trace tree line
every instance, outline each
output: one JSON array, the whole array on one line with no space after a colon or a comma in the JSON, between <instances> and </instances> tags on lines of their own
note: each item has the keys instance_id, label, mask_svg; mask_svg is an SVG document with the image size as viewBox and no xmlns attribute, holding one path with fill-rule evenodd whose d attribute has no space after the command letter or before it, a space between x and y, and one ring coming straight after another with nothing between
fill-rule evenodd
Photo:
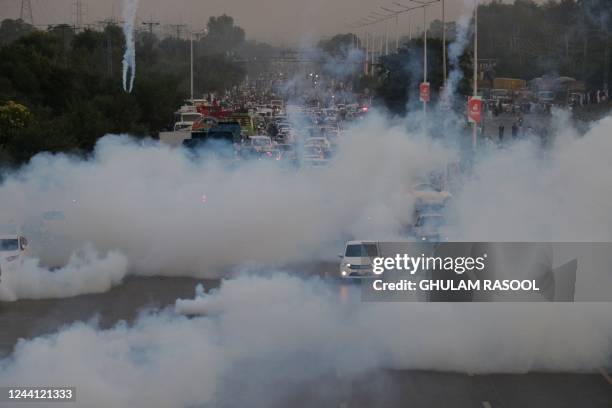
<instances>
[{"instance_id":1,"label":"tree line","mask_svg":"<svg viewBox=\"0 0 612 408\"><path fill-rule=\"evenodd\" d=\"M134 91L129 95L122 90L122 59L125 48L122 28L110 22L101 31L87 30L77 32L70 25L57 25L44 30L38 30L20 20L4 20L0 25L0 161L3 165L20 164L41 151L87 154L99 138L109 133L128 133L138 136L150 135L172 123L174 111L190 94L190 40L183 38L161 38L150 32L139 32L136 36L137 71ZM206 31L194 40L195 96L210 92L221 92L242 83L246 73L244 66L235 61L243 55L249 56L274 52L273 48L264 44L255 44L245 40L245 33L228 15L209 18Z\"/></svg>"}]
</instances>

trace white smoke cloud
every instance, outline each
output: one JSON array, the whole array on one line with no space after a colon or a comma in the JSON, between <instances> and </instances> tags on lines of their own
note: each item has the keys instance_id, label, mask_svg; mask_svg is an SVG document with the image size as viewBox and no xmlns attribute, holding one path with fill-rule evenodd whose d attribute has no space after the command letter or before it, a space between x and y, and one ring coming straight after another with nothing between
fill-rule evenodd
<instances>
[{"instance_id":1,"label":"white smoke cloud","mask_svg":"<svg viewBox=\"0 0 612 408\"><path fill-rule=\"evenodd\" d=\"M453 99L456 95L458 85L463 78L463 72L459 63L461 57L470 43L470 40L473 35L472 25L473 5L472 1L464 0L464 10L462 14L456 21L456 38L448 47L448 65L450 69L444 89L440 97L441 102L452 105Z\"/></svg>"},{"instance_id":2,"label":"white smoke cloud","mask_svg":"<svg viewBox=\"0 0 612 408\"><path fill-rule=\"evenodd\" d=\"M612 116L594 124L584 136L578 137L563 113L557 111L555 140L550 150L541 150L539 139L526 140L514 144L505 149L494 149L481 156L473 171L473 175L454 198L452 212L459 238L467 240L506 241L609 242L612 238L612 218L608 209L612 191L608 175L612 173L612 164L607 153L612 147L612 139L608 136L612 125Z\"/></svg>"},{"instance_id":3,"label":"white smoke cloud","mask_svg":"<svg viewBox=\"0 0 612 408\"><path fill-rule=\"evenodd\" d=\"M151 141L138 142L125 137L109 136L99 141L91 160L82 161L61 155L40 155L17 174L10 177L0 186L3 214L19 220L35 217L49 210L61 210L66 218L52 227L58 238L54 240L55 245L73 250L79 243L90 242L100 251L120 250L127 257L134 273L149 275L175 275L203 277L219 277L229 268L246 262L278 263L327 258L335 254L348 236L366 237L370 239L395 237L412 216L412 204L408 191L419 178L455 159L453 152L418 135L408 134L401 126L377 114L351 131L340 141L339 155L326 168L283 171L273 163L248 162L233 168L226 163L215 159L192 160L182 151Z\"/></svg>"},{"instance_id":4,"label":"white smoke cloud","mask_svg":"<svg viewBox=\"0 0 612 408\"><path fill-rule=\"evenodd\" d=\"M138 0L124 0L123 16L124 22L123 28L126 44L126 48L123 60L123 87L126 92L131 93L133 89L136 72L136 56L134 32L134 27L138 4Z\"/></svg>"},{"instance_id":5,"label":"white smoke cloud","mask_svg":"<svg viewBox=\"0 0 612 408\"><path fill-rule=\"evenodd\" d=\"M321 385L325 378L349 380L360 374L369 374L375 382L377 369L386 368L447 370L472 373L544 371L595 370L609 360L612 328L607 304L511 304L488 304L486 308L476 304L361 303L359 290L350 289L341 297L334 287L315 279L306 281L280 273L266 277L246 276L227 281L214 293L203 296L191 309L205 316L189 319L166 312L142 316L131 327L121 323L110 330L98 330L94 325L78 323L53 335L19 343L11 358L0 362L0 384L76 386L78 403L88 406L245 406L280 406L305 384Z\"/></svg>"},{"instance_id":6,"label":"white smoke cloud","mask_svg":"<svg viewBox=\"0 0 612 408\"><path fill-rule=\"evenodd\" d=\"M316 279L306 280L270 272L265 276L242 276L222 283L221 288L205 296L200 288L196 299L176 301L175 310L144 315L131 326L124 324L102 331L94 325L79 323L50 336L20 342L9 359L0 362L0 384L78 386L78 400L88 406L192 406L196 405L267 406L285 401L301 384L315 384L327 375L347 379L382 368L438 370L476 373L546 371L591 371L610 364L612 337L609 304L465 304L361 303L358 290L339 290ZM219 162L191 162L179 151L150 142L139 143L124 137L108 137L100 142L92 159L85 162L63 156L42 155L0 186L4 212L24 216L63 206L67 217L61 231L75 242L92 242L99 250L120 249L141 274L187 274L210 277L222 268L247 261L270 262L311 259L347 235L367 239L390 239L399 223L411 216L405 190L422 174L454 158L453 152L407 132L395 123L375 115L347 135L337 158L329 168L285 173L266 163L251 163L231 169ZM608 207L612 193L609 184L612 117L597 123L581 138L568 125L562 113L557 113L558 132L549 152L532 141L521 141L502 149L483 150L474 165L471 177L455 197L450 212L458 236L469 240L610 240L612 228ZM175 314L202 315L191 320Z\"/></svg>"},{"instance_id":7,"label":"white smoke cloud","mask_svg":"<svg viewBox=\"0 0 612 408\"><path fill-rule=\"evenodd\" d=\"M62 155L39 155L20 171L7 177L0 187L0 199L3 203L2 221L32 219L49 210L61 210L66 218L51 226L53 248L51 255L31 236L32 246L44 265L65 265L69 255L87 242L103 253L119 251L126 257L132 274L215 278L224 276L230 268L247 263L282 265L295 262L331 259L347 239L399 240L401 227L411 222L413 212L409 190L419 179L457 159L452 150L405 130L400 121L390 120L374 113L343 137L338 155L327 168L282 171L272 163L250 162L232 168L216 160L191 161L183 152L151 141L138 142L126 137L110 136L100 140L91 159L86 161ZM610 117L594 125L587 134L579 138L563 112L557 112L555 142L550 150L543 150L533 141L521 141L501 150L482 151L467 181L454 195L449 212L452 238L464 240L517 241L610 241L612 222L607 209L612 193L606 178L612 169L605 152L611 148L607 133L612 124ZM63 263L49 260L65 253ZM83 293L98 292L81 285ZM56 297L55 290L49 290L49 296ZM45 297L43 292L31 296Z\"/></svg>"},{"instance_id":8,"label":"white smoke cloud","mask_svg":"<svg viewBox=\"0 0 612 408\"><path fill-rule=\"evenodd\" d=\"M50 270L41 266L38 259L32 258L24 260L23 265L19 265L14 268L8 268L3 264L0 286L0 301L14 301L22 299L60 298L76 296L87 293L103 293L120 283L126 275L128 270L127 258L117 252L110 252L103 256L99 254L90 246L86 246L73 254L65 266L56 270Z\"/></svg>"}]
</instances>

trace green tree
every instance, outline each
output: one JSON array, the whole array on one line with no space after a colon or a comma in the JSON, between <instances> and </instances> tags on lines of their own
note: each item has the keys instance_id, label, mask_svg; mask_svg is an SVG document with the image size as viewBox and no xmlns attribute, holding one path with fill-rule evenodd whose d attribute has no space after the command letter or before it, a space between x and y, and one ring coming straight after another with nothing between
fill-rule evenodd
<instances>
[{"instance_id":1,"label":"green tree","mask_svg":"<svg viewBox=\"0 0 612 408\"><path fill-rule=\"evenodd\" d=\"M30 123L32 115L28 108L13 101L9 101L0 107L0 148L2 148Z\"/></svg>"},{"instance_id":2,"label":"green tree","mask_svg":"<svg viewBox=\"0 0 612 408\"><path fill-rule=\"evenodd\" d=\"M234 21L232 17L224 15L218 17L210 16L207 26L207 32L202 41L205 54L224 54L229 55L233 53L238 46L244 42L245 38L245 33L243 29L234 25Z\"/></svg>"},{"instance_id":3,"label":"green tree","mask_svg":"<svg viewBox=\"0 0 612 408\"><path fill-rule=\"evenodd\" d=\"M360 42L358 38L355 34L349 33L347 34L339 34L327 40L323 40L318 43L318 48L326 53L331 56L338 57L346 57L351 49L360 47Z\"/></svg>"},{"instance_id":4,"label":"green tree","mask_svg":"<svg viewBox=\"0 0 612 408\"><path fill-rule=\"evenodd\" d=\"M31 33L35 28L31 25L26 23L22 20L4 19L0 24L0 45L10 43L15 41L25 35Z\"/></svg>"}]
</instances>

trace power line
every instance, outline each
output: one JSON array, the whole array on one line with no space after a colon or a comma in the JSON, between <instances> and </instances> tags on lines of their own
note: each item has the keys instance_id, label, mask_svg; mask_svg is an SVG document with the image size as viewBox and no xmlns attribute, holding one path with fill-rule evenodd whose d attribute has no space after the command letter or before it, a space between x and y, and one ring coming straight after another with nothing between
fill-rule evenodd
<instances>
[{"instance_id":1,"label":"power line","mask_svg":"<svg viewBox=\"0 0 612 408\"><path fill-rule=\"evenodd\" d=\"M143 21L142 24L148 27L148 30L150 34L153 34L153 27L161 25L159 21L154 21L151 17L151 20L147 21Z\"/></svg>"}]
</instances>

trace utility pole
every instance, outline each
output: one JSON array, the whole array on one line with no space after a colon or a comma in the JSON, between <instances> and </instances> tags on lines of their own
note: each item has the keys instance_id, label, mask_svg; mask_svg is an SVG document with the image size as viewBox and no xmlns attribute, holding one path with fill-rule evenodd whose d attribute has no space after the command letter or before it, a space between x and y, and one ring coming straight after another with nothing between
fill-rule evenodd
<instances>
[{"instance_id":1,"label":"utility pole","mask_svg":"<svg viewBox=\"0 0 612 408\"><path fill-rule=\"evenodd\" d=\"M364 69L365 75L368 75L368 62L370 49L369 40L369 34L366 30L365 35L365 60Z\"/></svg>"},{"instance_id":2,"label":"utility pole","mask_svg":"<svg viewBox=\"0 0 612 408\"><path fill-rule=\"evenodd\" d=\"M427 83L427 71L428 67L427 62L427 27L426 23L427 19L427 12L426 14L427 7L423 7L424 28L423 32L424 44L424 83ZM425 118L427 114L427 101L423 101L423 107Z\"/></svg>"},{"instance_id":3,"label":"utility pole","mask_svg":"<svg viewBox=\"0 0 612 408\"><path fill-rule=\"evenodd\" d=\"M442 17L443 31L442 35L443 39L443 84L444 88L446 86L447 76L447 61L446 63L447 58L446 35L446 30L445 7L445 1L447 0L442 0Z\"/></svg>"},{"instance_id":4,"label":"utility pole","mask_svg":"<svg viewBox=\"0 0 612 408\"><path fill-rule=\"evenodd\" d=\"M74 28L75 32L77 32L81 30L83 26L83 7L82 0L75 0L74 5L75 9L74 22Z\"/></svg>"},{"instance_id":5,"label":"utility pole","mask_svg":"<svg viewBox=\"0 0 612 408\"><path fill-rule=\"evenodd\" d=\"M373 77L374 73L374 58L376 43L375 45L376 38L374 34L372 34L371 41L372 41L371 54L370 71L370 73Z\"/></svg>"},{"instance_id":6,"label":"utility pole","mask_svg":"<svg viewBox=\"0 0 612 408\"><path fill-rule=\"evenodd\" d=\"M182 24L170 24L169 27L171 27L176 33L176 39L181 39L181 32L183 28L186 28L186 25ZM193 36L193 35L194 34L190 35Z\"/></svg>"},{"instance_id":7,"label":"utility pole","mask_svg":"<svg viewBox=\"0 0 612 408\"><path fill-rule=\"evenodd\" d=\"M393 10L381 6L380 8L392 14L383 14L376 12L371 12L369 16L357 22L355 26L360 27L379 24L377 23L385 22L385 29L384 38L381 36L373 36L372 41L371 53L372 65L372 73L373 75L374 56L378 47L379 56L383 54L388 55L389 51L389 41L388 22L391 18L395 18L396 22L396 51L399 50L399 14L406 13L419 8L423 8L424 16L424 28L423 33L424 37L424 76L426 82L427 76L427 16L426 9L428 6L442 0L408 0L420 4L417 6L409 6L396 2L393 3L401 8L401 10ZM412 36L412 29L409 27L409 35ZM412 24L409 17L409 25ZM366 50L366 60L367 58L367 48Z\"/></svg>"},{"instance_id":8,"label":"utility pole","mask_svg":"<svg viewBox=\"0 0 612 408\"><path fill-rule=\"evenodd\" d=\"M399 14L396 14L395 21L396 19L396 53L399 52Z\"/></svg>"},{"instance_id":9,"label":"utility pole","mask_svg":"<svg viewBox=\"0 0 612 408\"><path fill-rule=\"evenodd\" d=\"M381 6L381 10L382 9L390 13L395 16L395 37L396 35L395 44L395 51L398 52L399 50L399 14L403 12L402 10L397 10L391 9Z\"/></svg>"},{"instance_id":10,"label":"utility pole","mask_svg":"<svg viewBox=\"0 0 612 408\"><path fill-rule=\"evenodd\" d=\"M428 72L427 39L427 7L432 4L437 2L441 0L431 0L427 1L423 0L410 0L411 2L418 3L419 6L410 7L397 2L393 3L405 10L402 11L407 12L419 8L423 8L423 84L427 84L428 80ZM427 119L427 107L428 101L423 97L423 108L424 120L425 126Z\"/></svg>"},{"instance_id":11,"label":"utility pole","mask_svg":"<svg viewBox=\"0 0 612 408\"><path fill-rule=\"evenodd\" d=\"M478 0L474 0L475 7L474 10L474 49L473 72L473 96L476 97L478 96ZM478 124L474 121L473 125L472 146L475 151L477 144L477 128Z\"/></svg>"},{"instance_id":12,"label":"utility pole","mask_svg":"<svg viewBox=\"0 0 612 408\"><path fill-rule=\"evenodd\" d=\"M409 41L412 41L412 19L411 14L408 14L408 21L409 37Z\"/></svg>"},{"instance_id":13,"label":"utility pole","mask_svg":"<svg viewBox=\"0 0 612 408\"><path fill-rule=\"evenodd\" d=\"M190 76L191 96L191 100L193 104L194 98L194 40L193 36L194 37L193 33L190 33L190 68Z\"/></svg>"},{"instance_id":14,"label":"utility pole","mask_svg":"<svg viewBox=\"0 0 612 408\"><path fill-rule=\"evenodd\" d=\"M385 54L387 57L389 53L388 40L389 39L388 32L388 21L386 21L385 24Z\"/></svg>"},{"instance_id":15,"label":"utility pole","mask_svg":"<svg viewBox=\"0 0 612 408\"><path fill-rule=\"evenodd\" d=\"M29 25L34 25L33 12L31 2L31 0L21 0L20 19L25 22L31 24Z\"/></svg>"},{"instance_id":16,"label":"utility pole","mask_svg":"<svg viewBox=\"0 0 612 408\"><path fill-rule=\"evenodd\" d=\"M605 31L605 37L604 60L604 90L608 91L609 87L609 80L610 62L609 60L610 56L609 49L610 41L609 30L606 26Z\"/></svg>"},{"instance_id":17,"label":"utility pole","mask_svg":"<svg viewBox=\"0 0 612 408\"><path fill-rule=\"evenodd\" d=\"M151 35L153 34L153 27L161 25L159 21L154 21L152 18L148 21L146 21L142 22L142 25L144 25L148 27L148 30Z\"/></svg>"}]
</instances>

